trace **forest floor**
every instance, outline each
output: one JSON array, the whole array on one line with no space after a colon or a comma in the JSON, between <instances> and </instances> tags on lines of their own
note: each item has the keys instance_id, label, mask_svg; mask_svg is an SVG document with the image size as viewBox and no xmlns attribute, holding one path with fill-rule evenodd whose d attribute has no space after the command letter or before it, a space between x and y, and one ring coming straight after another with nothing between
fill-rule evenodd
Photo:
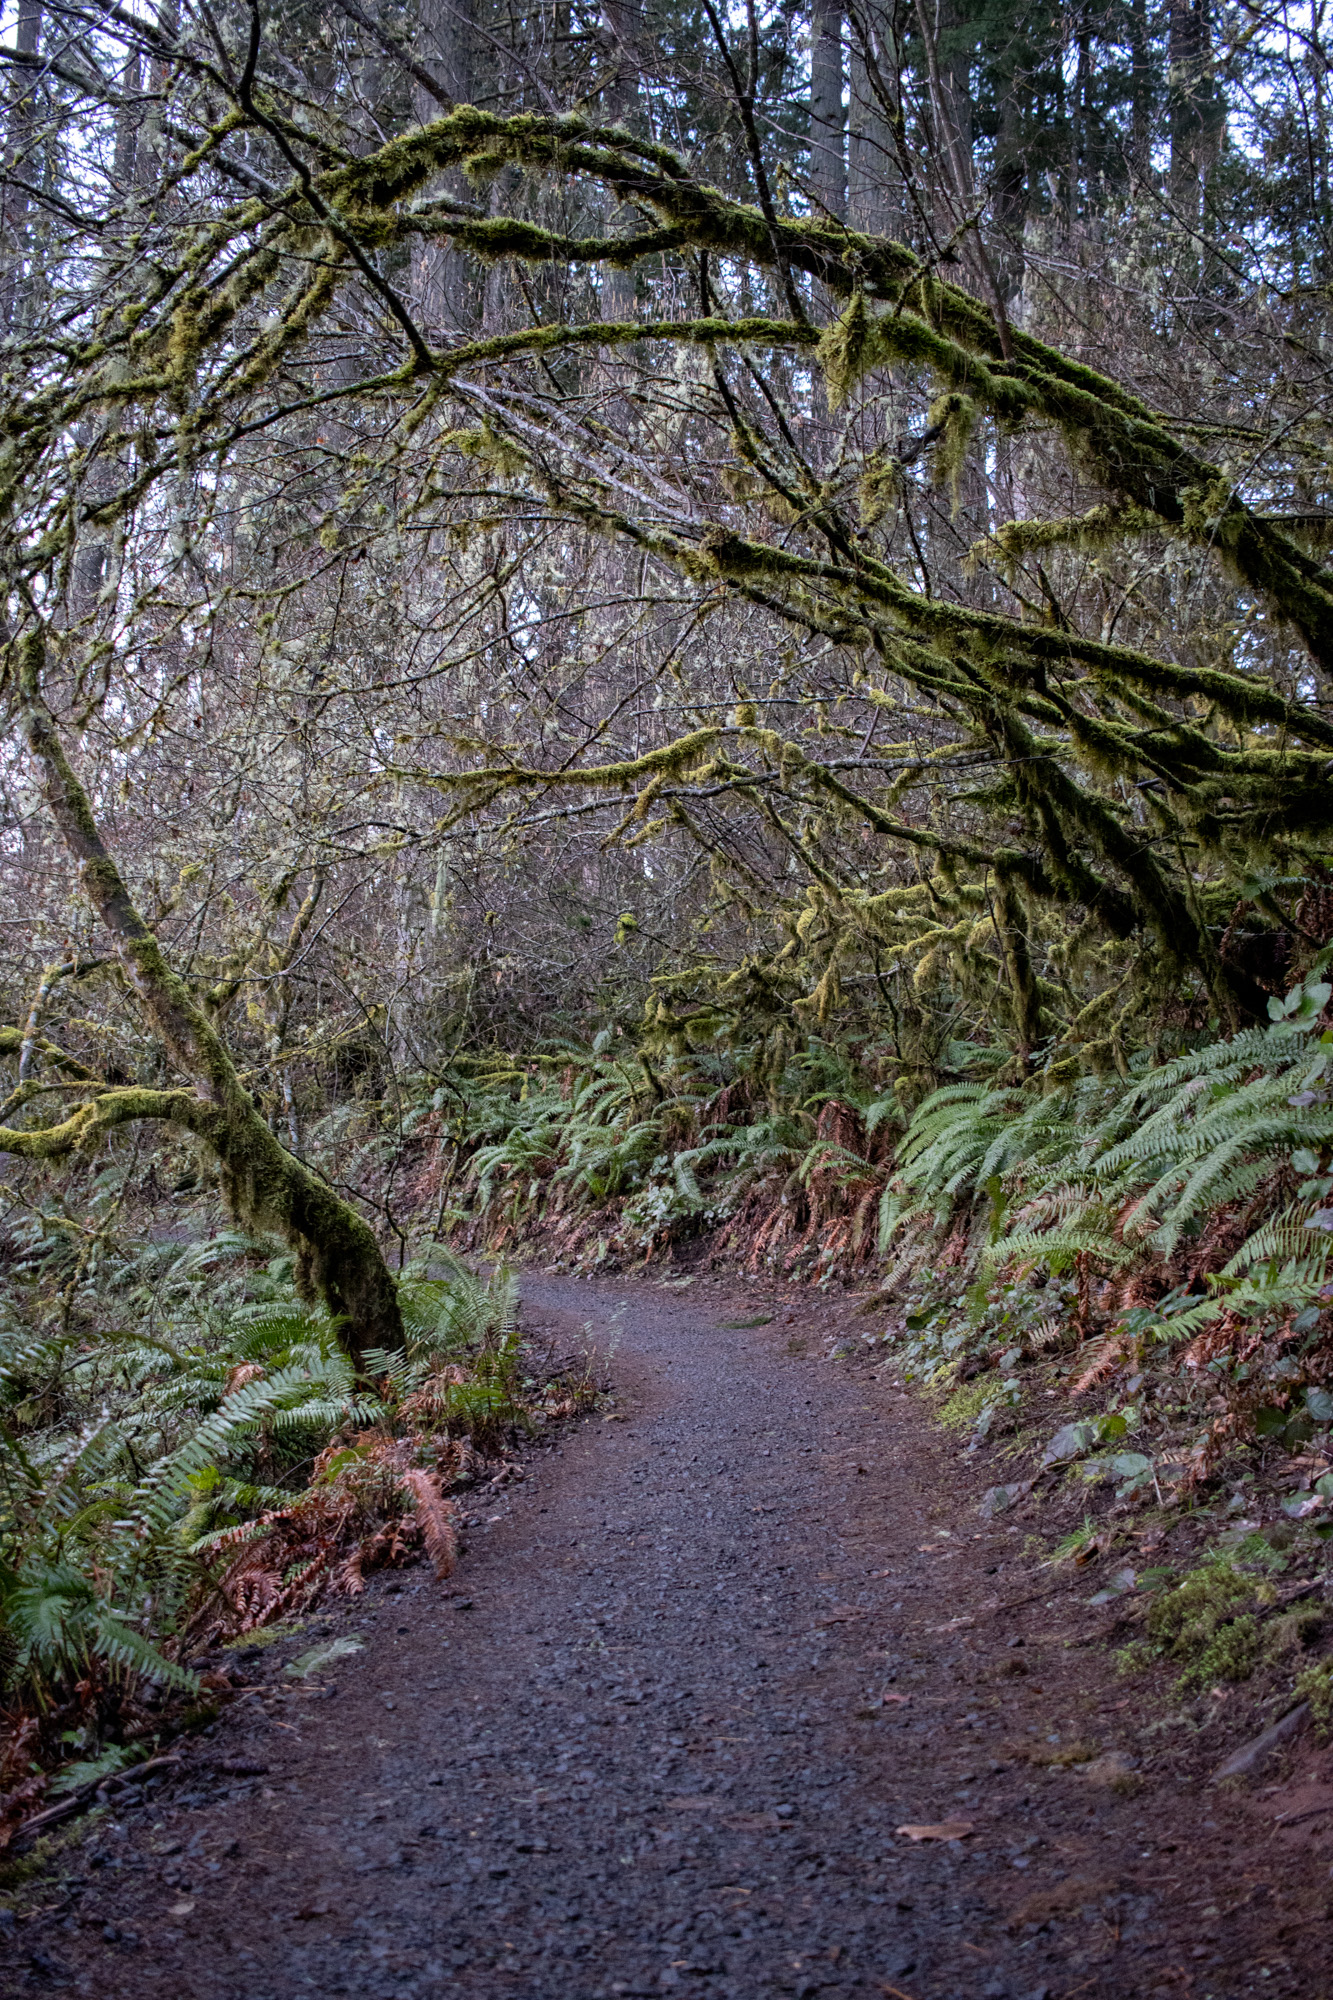
<instances>
[{"instance_id":1,"label":"forest floor","mask_svg":"<svg viewBox=\"0 0 1333 2000\"><path fill-rule=\"evenodd\" d=\"M297 1994L603 2000L620 1995L871 1995L910 2000L1328 1995L1333 1754L1301 1738L1243 1788L1208 1783L1219 1754L1180 1750L1164 1682L1139 1695L1118 1678L1086 1577L1037 1567L1023 1527L977 1514L987 1475L923 1419L921 1405L863 1359L823 1359L855 1302L700 1277L690 1289L533 1275L523 1284L527 1322L557 1337L618 1326L612 1405L527 1456L523 1476L468 1527L461 1570L444 1586L418 1568L392 1576L250 1658L256 1682L207 1734L179 1743L180 1765L79 1825L0 1915L0 1985L7 1995L67 1990L111 2000L286 2000ZM283 1659L339 1634L365 1646L302 1680L283 1674Z\"/></svg>"}]
</instances>

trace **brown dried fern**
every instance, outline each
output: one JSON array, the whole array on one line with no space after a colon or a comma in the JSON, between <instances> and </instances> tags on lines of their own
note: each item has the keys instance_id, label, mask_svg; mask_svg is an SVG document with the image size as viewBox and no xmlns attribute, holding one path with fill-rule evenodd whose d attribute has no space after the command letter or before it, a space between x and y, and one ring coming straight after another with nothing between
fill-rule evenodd
<instances>
[{"instance_id":1,"label":"brown dried fern","mask_svg":"<svg viewBox=\"0 0 1333 2000\"><path fill-rule=\"evenodd\" d=\"M443 1580L452 1574L457 1558L457 1540L453 1506L442 1496L438 1481L423 1469L412 1469L402 1473L399 1484L412 1496L426 1552L432 1563L437 1579Z\"/></svg>"},{"instance_id":2,"label":"brown dried fern","mask_svg":"<svg viewBox=\"0 0 1333 2000\"><path fill-rule=\"evenodd\" d=\"M1079 1375L1070 1385L1070 1393L1077 1398L1111 1375L1130 1357L1131 1344L1126 1336L1112 1333L1096 1342Z\"/></svg>"}]
</instances>

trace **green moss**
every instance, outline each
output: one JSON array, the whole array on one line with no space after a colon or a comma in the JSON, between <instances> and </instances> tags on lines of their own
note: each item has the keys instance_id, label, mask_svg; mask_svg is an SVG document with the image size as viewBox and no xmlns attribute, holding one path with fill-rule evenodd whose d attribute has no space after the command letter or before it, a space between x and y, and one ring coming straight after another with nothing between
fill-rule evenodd
<instances>
[{"instance_id":1,"label":"green moss","mask_svg":"<svg viewBox=\"0 0 1333 2000\"><path fill-rule=\"evenodd\" d=\"M1295 1680L1293 1691L1296 1698L1308 1702L1317 1733L1322 1741L1326 1739L1333 1724L1333 1655L1313 1663Z\"/></svg>"},{"instance_id":2,"label":"green moss","mask_svg":"<svg viewBox=\"0 0 1333 2000\"><path fill-rule=\"evenodd\" d=\"M987 1406L996 1399L1000 1386L1000 1377L995 1371L991 1371L955 1388L937 1412L937 1421L948 1430L970 1431Z\"/></svg>"},{"instance_id":3,"label":"green moss","mask_svg":"<svg viewBox=\"0 0 1333 2000\"><path fill-rule=\"evenodd\" d=\"M1159 1653L1182 1664L1181 1689L1247 1679L1272 1652L1277 1630L1265 1628L1257 1612L1273 1597L1272 1585L1245 1574L1226 1558L1212 1558L1157 1598L1148 1614L1147 1633Z\"/></svg>"},{"instance_id":4,"label":"green moss","mask_svg":"<svg viewBox=\"0 0 1333 2000\"><path fill-rule=\"evenodd\" d=\"M1322 1632L1324 1621L1322 1613L1316 1608L1305 1606L1296 1608L1273 1620L1268 1627L1268 1649L1275 1658L1284 1653L1297 1653L1307 1650Z\"/></svg>"},{"instance_id":5,"label":"green moss","mask_svg":"<svg viewBox=\"0 0 1333 2000\"><path fill-rule=\"evenodd\" d=\"M928 414L929 427L940 429L941 435L935 452L934 473L938 485L949 487L956 512L959 498L959 483L979 414L978 408L972 397L955 388L933 401Z\"/></svg>"},{"instance_id":6,"label":"green moss","mask_svg":"<svg viewBox=\"0 0 1333 2000\"><path fill-rule=\"evenodd\" d=\"M841 405L874 358L876 347L874 335L875 326L868 309L864 292L858 286L842 315L831 323L820 340L818 358L824 374L830 405L835 409Z\"/></svg>"},{"instance_id":7,"label":"green moss","mask_svg":"<svg viewBox=\"0 0 1333 2000\"><path fill-rule=\"evenodd\" d=\"M306 1620L298 1620L293 1622L278 1624L245 1632L223 1642L226 1650L243 1650L260 1649L281 1644L296 1637L305 1630Z\"/></svg>"},{"instance_id":8,"label":"green moss","mask_svg":"<svg viewBox=\"0 0 1333 2000\"><path fill-rule=\"evenodd\" d=\"M1081 516L1010 521L997 528L989 540L977 545L974 554L989 555L993 541L1014 565L1028 555L1065 547L1091 552L1162 526L1155 516L1140 508L1100 504Z\"/></svg>"},{"instance_id":9,"label":"green moss","mask_svg":"<svg viewBox=\"0 0 1333 2000\"><path fill-rule=\"evenodd\" d=\"M3 1896L3 1907L19 1910L26 1906L22 1894L4 1894L4 1892L21 1891L24 1884L32 1882L52 1872L67 1854L87 1839L90 1833L106 1816L106 1808L98 1805L85 1814L77 1816L38 1839L30 1850L22 1854L7 1854L0 1858L0 1892Z\"/></svg>"},{"instance_id":10,"label":"green moss","mask_svg":"<svg viewBox=\"0 0 1333 2000\"><path fill-rule=\"evenodd\" d=\"M1222 1620L1193 1663L1182 1677L1182 1684L1207 1686L1219 1681L1237 1682L1249 1678L1266 1654L1265 1636L1257 1616L1247 1613L1230 1620Z\"/></svg>"}]
</instances>

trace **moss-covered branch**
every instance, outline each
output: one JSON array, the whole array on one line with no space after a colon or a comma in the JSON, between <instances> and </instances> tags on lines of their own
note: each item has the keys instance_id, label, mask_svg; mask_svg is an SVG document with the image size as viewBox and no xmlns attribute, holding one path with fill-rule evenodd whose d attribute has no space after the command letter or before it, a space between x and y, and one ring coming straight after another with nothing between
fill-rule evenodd
<instances>
[{"instance_id":1,"label":"moss-covered branch","mask_svg":"<svg viewBox=\"0 0 1333 2000\"><path fill-rule=\"evenodd\" d=\"M0 1056L18 1055L21 1059L25 1047L29 1046L44 1060L58 1067L74 1080L94 1083L98 1080L88 1069L56 1044L44 1038L31 1039L28 1027L0 1026Z\"/></svg>"},{"instance_id":2,"label":"moss-covered branch","mask_svg":"<svg viewBox=\"0 0 1333 2000\"><path fill-rule=\"evenodd\" d=\"M1248 507L1217 468L1198 456L1160 415L1111 378L1022 333L1000 328L992 311L972 295L928 272L905 246L839 225L771 217L698 181L669 149L571 118L502 118L466 105L353 164L331 171L313 184L348 226L387 214L436 173L476 158L601 181L625 201L644 206L696 250L709 250L763 267L801 270L850 301L841 347L826 348L841 382L889 358L929 366L1003 421L1037 415L1058 426L1093 477L1136 507L1216 552L1298 630L1320 665L1333 672L1333 583L1297 543ZM486 254L525 257L565 255L555 234L544 237L524 224L490 233ZM866 301L877 296L893 310L874 315Z\"/></svg>"}]
</instances>

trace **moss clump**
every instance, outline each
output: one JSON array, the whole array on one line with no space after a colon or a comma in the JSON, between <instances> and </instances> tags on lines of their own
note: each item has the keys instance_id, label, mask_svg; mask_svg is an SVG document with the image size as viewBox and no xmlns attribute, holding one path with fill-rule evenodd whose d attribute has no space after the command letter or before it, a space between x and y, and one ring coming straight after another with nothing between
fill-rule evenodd
<instances>
[{"instance_id":1,"label":"moss clump","mask_svg":"<svg viewBox=\"0 0 1333 2000\"><path fill-rule=\"evenodd\" d=\"M1333 1656L1328 1656L1312 1664L1295 1681L1293 1691L1296 1698L1308 1702L1319 1740L1325 1740L1333 1723Z\"/></svg>"},{"instance_id":2,"label":"moss clump","mask_svg":"<svg viewBox=\"0 0 1333 2000\"><path fill-rule=\"evenodd\" d=\"M1285 1652L1299 1652L1310 1648L1321 1634L1324 1626L1323 1614L1316 1608L1307 1606L1297 1608L1272 1621L1268 1629L1269 1651L1275 1655Z\"/></svg>"},{"instance_id":3,"label":"moss clump","mask_svg":"<svg viewBox=\"0 0 1333 2000\"><path fill-rule=\"evenodd\" d=\"M989 1404L997 1400L1001 1390L1001 1380L997 1373L989 1372L956 1387L937 1412L939 1424L950 1430L967 1431L973 1427Z\"/></svg>"},{"instance_id":4,"label":"moss clump","mask_svg":"<svg viewBox=\"0 0 1333 2000\"><path fill-rule=\"evenodd\" d=\"M1247 1613L1229 1621L1221 1621L1210 1639L1181 1679L1183 1684L1210 1685L1219 1681L1240 1681L1250 1677L1265 1656L1265 1636L1259 1620L1254 1614Z\"/></svg>"},{"instance_id":5,"label":"moss clump","mask_svg":"<svg viewBox=\"0 0 1333 2000\"><path fill-rule=\"evenodd\" d=\"M1100 1745L1088 1739L1078 1739L1069 1743L1035 1750L1031 1753L1030 1760L1032 1764L1052 1768L1073 1768L1093 1763L1100 1756Z\"/></svg>"},{"instance_id":6,"label":"moss clump","mask_svg":"<svg viewBox=\"0 0 1333 2000\"><path fill-rule=\"evenodd\" d=\"M1269 1638L1256 1611L1272 1599L1272 1586L1249 1577L1224 1557L1206 1562L1157 1599L1149 1612L1146 1631L1159 1653L1182 1662L1181 1688L1248 1679L1269 1653Z\"/></svg>"},{"instance_id":7,"label":"moss clump","mask_svg":"<svg viewBox=\"0 0 1333 2000\"><path fill-rule=\"evenodd\" d=\"M33 1846L22 1854L7 1853L0 1857L0 1907L17 1912L24 1907L23 1893L24 1887L55 1871L65 1853L86 1839L90 1831L105 1817L106 1807L94 1807L91 1811L37 1839Z\"/></svg>"},{"instance_id":8,"label":"moss clump","mask_svg":"<svg viewBox=\"0 0 1333 2000\"><path fill-rule=\"evenodd\" d=\"M305 1621L301 1620L247 1631L223 1642L225 1648L229 1650L256 1650L293 1640L305 1630Z\"/></svg>"}]
</instances>

